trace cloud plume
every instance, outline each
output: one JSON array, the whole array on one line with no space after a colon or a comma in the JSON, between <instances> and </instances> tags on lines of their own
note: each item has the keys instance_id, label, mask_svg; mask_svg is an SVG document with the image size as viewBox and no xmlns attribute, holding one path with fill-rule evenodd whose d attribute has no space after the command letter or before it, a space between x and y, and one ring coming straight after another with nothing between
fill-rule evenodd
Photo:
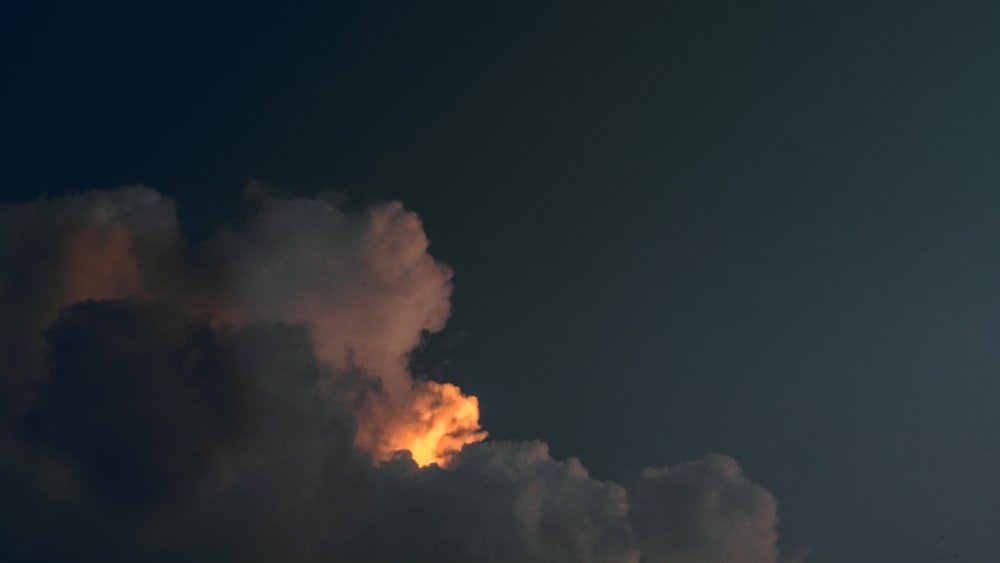
<instances>
[{"instance_id":1,"label":"cloud plume","mask_svg":"<svg viewBox=\"0 0 1000 563\"><path fill-rule=\"evenodd\" d=\"M450 313L451 271L431 257L420 220L397 203L378 204L348 214L335 196L281 199L255 187L247 192L254 212L198 246L187 245L177 223L174 202L143 186L0 207L0 307L0 390L3 394L0 467L0 559L23 561L432 561L777 563L775 498L742 475L736 461L718 454L672 467L645 470L631 487L591 478L579 459L553 460L545 443L489 441L479 422L478 400L451 384L414 379L406 366L423 333L441 331Z\"/></svg>"}]
</instances>

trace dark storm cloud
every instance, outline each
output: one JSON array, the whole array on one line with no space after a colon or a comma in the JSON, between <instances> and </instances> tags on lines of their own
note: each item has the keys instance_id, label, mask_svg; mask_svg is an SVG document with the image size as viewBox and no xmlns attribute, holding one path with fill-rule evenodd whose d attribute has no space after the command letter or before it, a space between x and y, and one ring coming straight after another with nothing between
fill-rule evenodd
<instances>
[{"instance_id":1,"label":"dark storm cloud","mask_svg":"<svg viewBox=\"0 0 1000 563\"><path fill-rule=\"evenodd\" d=\"M142 279L156 284L171 279L169 273L177 269L173 261L181 240L176 226L174 203L153 190L136 186L111 191L87 192L51 200L41 200L20 205L0 205L0 301L4 310L0 320L0 355L5 373L2 384L4 411L8 413L24 408L23 383L41 375L42 331L54 321L60 306L87 298L108 299L143 293Z\"/></svg>"},{"instance_id":2,"label":"dark storm cloud","mask_svg":"<svg viewBox=\"0 0 1000 563\"><path fill-rule=\"evenodd\" d=\"M320 393L320 385L331 373L316 361L302 325L256 324L236 328L212 328L205 319L192 319L166 305L135 300L84 302L65 309L46 335L50 372L39 393L36 407L17 428L18 448L9 466L22 472L16 489L37 491L25 512L16 515L24 532L7 539L14 553L60 559L62 550L83 552L99 560L103 553L121 553L124 558L156 559L164 553L197 559L251 560L266 554L265 560L312 559L322 528L344 522L355 492L353 474L371 466L364 454L352 448L353 419L341 399L364 390L350 374L342 374L328 386L336 395L331 401ZM73 534L54 533L46 523L54 513L72 522Z\"/></svg>"},{"instance_id":3,"label":"dark storm cloud","mask_svg":"<svg viewBox=\"0 0 1000 563\"><path fill-rule=\"evenodd\" d=\"M447 466L419 468L405 452L381 465L357 445L360 407L374 398L404 407L414 391L401 387L406 357L424 330L438 330L447 316L451 273L430 258L419 222L395 203L345 215L332 200L262 200L262 210L240 231L225 232L199 250L183 249L170 202L150 189L134 188L4 208L2 299L4 355L0 357L5 396L20 407L4 418L4 454L0 459L0 559L24 561L262 561L777 562L775 498L742 476L734 460L718 455L670 468L646 470L632 489L592 479L578 460L555 461L541 442L487 442L468 445Z\"/></svg>"}]
</instances>

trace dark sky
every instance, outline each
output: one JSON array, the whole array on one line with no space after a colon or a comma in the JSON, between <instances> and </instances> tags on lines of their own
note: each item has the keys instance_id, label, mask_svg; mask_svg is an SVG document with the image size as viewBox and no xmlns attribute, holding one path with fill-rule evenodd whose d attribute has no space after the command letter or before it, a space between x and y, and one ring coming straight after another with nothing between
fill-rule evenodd
<instances>
[{"instance_id":1,"label":"dark sky","mask_svg":"<svg viewBox=\"0 0 1000 563\"><path fill-rule=\"evenodd\" d=\"M355 203L398 199L422 218L433 256L455 269L454 311L446 331L431 338L418 363L480 398L483 425L496 439L543 439L558 459L577 455L596 477L629 482L642 467L672 464L714 452L730 455L780 502L782 548L812 547L815 563L1000 560L1000 425L997 336L1000 331L1000 164L1000 5L988 2L813 2L760 2L364 3L285 7L248 2L197 7L13 3L0 13L0 187L7 202L141 183L176 198L184 230L196 239L241 212L241 192L254 179L290 195L345 190Z\"/></svg>"}]
</instances>

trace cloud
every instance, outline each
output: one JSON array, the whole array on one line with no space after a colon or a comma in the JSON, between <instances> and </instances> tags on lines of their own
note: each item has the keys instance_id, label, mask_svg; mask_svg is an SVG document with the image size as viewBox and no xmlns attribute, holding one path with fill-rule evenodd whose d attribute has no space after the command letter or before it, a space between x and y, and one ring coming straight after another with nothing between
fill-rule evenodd
<instances>
[{"instance_id":1,"label":"cloud","mask_svg":"<svg viewBox=\"0 0 1000 563\"><path fill-rule=\"evenodd\" d=\"M19 414L30 405L30 394L26 387L44 375L45 369L42 360L43 331L55 320L60 307L88 298L107 299L147 293L146 282L157 292L159 281L172 279L168 273L177 270L174 259L180 256L181 237L176 223L174 203L153 190L138 185L111 191L92 191L49 200L44 199L19 205L0 205L0 306L4 307L0 320L0 356L4 373L0 386L2 413Z\"/></svg>"},{"instance_id":2,"label":"cloud","mask_svg":"<svg viewBox=\"0 0 1000 563\"><path fill-rule=\"evenodd\" d=\"M280 319L309 325L318 357L327 364L340 367L352 364L364 367L370 374L377 375L392 392L404 393L411 384L406 370L408 355L419 343L423 331L439 332L450 314L451 271L427 254L428 242L416 214L405 211L398 202L372 206L352 215L341 212L334 197L279 199L268 197L251 191L259 210L238 229L222 231L202 249L203 261L214 265L224 282L210 302L227 321L247 316Z\"/></svg>"},{"instance_id":3,"label":"cloud","mask_svg":"<svg viewBox=\"0 0 1000 563\"><path fill-rule=\"evenodd\" d=\"M406 560L410 552L421 561L509 561L542 562L546 561L627 562L638 561L638 553L629 528L627 492L620 485L592 480L577 459L561 462L551 459L545 444L538 442L494 442L468 445L449 469L435 468L419 471L401 464L387 467L378 499L378 513L388 549L378 555L386 560ZM421 551L409 552L414 545Z\"/></svg>"},{"instance_id":4,"label":"cloud","mask_svg":"<svg viewBox=\"0 0 1000 563\"><path fill-rule=\"evenodd\" d=\"M777 508L775 498L764 489L743 477L735 459L719 455L708 455L704 459L685 463L670 468L648 469L643 471L633 490L631 516L635 531L643 547L644 560L653 563L763 563L776 561L778 556L776 545Z\"/></svg>"},{"instance_id":5,"label":"cloud","mask_svg":"<svg viewBox=\"0 0 1000 563\"><path fill-rule=\"evenodd\" d=\"M394 202L345 213L334 197L279 199L252 192L256 212L198 247L187 247L177 226L173 202L146 188L133 187L0 208L0 253L8 264L0 276L0 305L7 311L0 326L0 383L6 405L0 469L0 559L26 561L262 561L777 562L775 499L743 476L734 460L715 455L669 468L647 469L632 487L592 479L578 459L554 460L542 442L483 442L476 400L450 384L412 380L405 363L424 333L442 329L450 311L451 271L432 259L419 219Z\"/></svg>"}]
</instances>

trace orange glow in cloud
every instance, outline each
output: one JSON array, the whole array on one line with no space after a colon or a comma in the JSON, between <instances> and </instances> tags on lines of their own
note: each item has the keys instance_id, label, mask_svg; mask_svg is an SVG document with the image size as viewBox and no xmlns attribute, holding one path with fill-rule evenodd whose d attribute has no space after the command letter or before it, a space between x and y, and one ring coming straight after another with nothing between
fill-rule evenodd
<instances>
[{"instance_id":1,"label":"orange glow in cloud","mask_svg":"<svg viewBox=\"0 0 1000 563\"><path fill-rule=\"evenodd\" d=\"M479 410L478 399L474 396L464 395L458 387L452 384L428 381L415 383L411 393L399 404L386 403L383 399L370 400L358 417L357 445L370 452L377 463L390 460L397 451L408 450L417 464L422 467L435 464L445 467L464 445L481 441L488 435L479 425Z\"/></svg>"},{"instance_id":2,"label":"orange glow in cloud","mask_svg":"<svg viewBox=\"0 0 1000 563\"><path fill-rule=\"evenodd\" d=\"M63 303L70 304L89 299L111 299L122 298L141 293L142 289L138 265L132 250L130 233L126 226L121 224L116 224L105 227L90 227L73 233L66 244L65 275L65 283Z\"/></svg>"}]
</instances>

